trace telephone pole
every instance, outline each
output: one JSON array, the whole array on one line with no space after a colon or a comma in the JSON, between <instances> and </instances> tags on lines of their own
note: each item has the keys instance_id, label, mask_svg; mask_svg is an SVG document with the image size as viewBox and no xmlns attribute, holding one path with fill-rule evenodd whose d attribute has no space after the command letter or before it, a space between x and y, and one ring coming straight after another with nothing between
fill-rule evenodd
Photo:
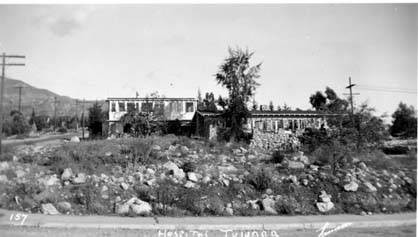
<instances>
[{"instance_id":1,"label":"telephone pole","mask_svg":"<svg viewBox=\"0 0 418 237\"><path fill-rule=\"evenodd\" d=\"M6 66L25 66L25 64L23 63L8 63L7 64L6 59L13 58L18 58L25 59L25 56L21 55L5 55L7 54L3 52L0 56L2 59L2 64L1 62L2 70L1 80L0 97L0 155L2 152L2 148L1 143L3 131L3 104L4 90L4 86L5 74Z\"/></svg>"},{"instance_id":2,"label":"telephone pole","mask_svg":"<svg viewBox=\"0 0 418 237\"><path fill-rule=\"evenodd\" d=\"M348 89L349 89L349 94L348 94L350 99L351 111L351 118L353 126L354 126L354 110L353 95L359 95L359 93L353 93L352 91L352 87L356 86L356 84L352 84L351 79L351 77L349 77L349 85L345 88ZM346 93L345 95L347 95Z\"/></svg>"}]
</instances>

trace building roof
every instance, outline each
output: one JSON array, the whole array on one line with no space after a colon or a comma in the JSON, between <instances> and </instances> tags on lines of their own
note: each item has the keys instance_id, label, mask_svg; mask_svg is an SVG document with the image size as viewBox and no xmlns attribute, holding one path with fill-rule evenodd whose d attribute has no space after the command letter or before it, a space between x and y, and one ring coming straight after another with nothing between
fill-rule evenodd
<instances>
[{"instance_id":1,"label":"building roof","mask_svg":"<svg viewBox=\"0 0 418 237\"><path fill-rule=\"evenodd\" d=\"M125 100L136 101L142 101L146 100L151 101L197 101L197 99L195 98L182 98L164 97L155 98L147 97L110 97L105 100L107 101L113 101L122 100L127 101Z\"/></svg>"},{"instance_id":2,"label":"building roof","mask_svg":"<svg viewBox=\"0 0 418 237\"><path fill-rule=\"evenodd\" d=\"M250 117L312 117L333 116L338 116L342 114L331 113L327 113L316 111L301 110L295 111L260 111L258 110L254 111L254 110L249 112L251 113ZM215 112L197 111L198 114L203 116L206 117L216 117L221 115L222 111Z\"/></svg>"}]
</instances>

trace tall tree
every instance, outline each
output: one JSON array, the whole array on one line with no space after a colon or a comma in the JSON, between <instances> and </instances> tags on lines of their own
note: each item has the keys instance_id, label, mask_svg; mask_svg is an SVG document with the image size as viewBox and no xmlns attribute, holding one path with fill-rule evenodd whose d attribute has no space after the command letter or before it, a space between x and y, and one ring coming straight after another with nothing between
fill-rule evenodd
<instances>
[{"instance_id":1,"label":"tall tree","mask_svg":"<svg viewBox=\"0 0 418 237\"><path fill-rule=\"evenodd\" d=\"M416 137L417 135L417 120L415 108L412 106L408 106L407 104L400 102L397 109L393 114L392 116L393 120L392 126L390 128L390 132L392 136L398 136L406 138L412 137Z\"/></svg>"},{"instance_id":2,"label":"tall tree","mask_svg":"<svg viewBox=\"0 0 418 237\"><path fill-rule=\"evenodd\" d=\"M317 91L315 94L311 95L309 99L311 104L313 108L318 111L320 110L324 110L327 99L322 93L323 92Z\"/></svg>"},{"instance_id":3,"label":"tall tree","mask_svg":"<svg viewBox=\"0 0 418 237\"><path fill-rule=\"evenodd\" d=\"M272 101L269 102L269 107L270 111L274 111L274 106Z\"/></svg>"},{"instance_id":4,"label":"tall tree","mask_svg":"<svg viewBox=\"0 0 418 237\"><path fill-rule=\"evenodd\" d=\"M103 123L105 119L105 115L102 110L100 105L97 101L87 110L89 111L88 120L88 126L90 134L90 137L94 138L95 137L101 136L102 132L102 123Z\"/></svg>"},{"instance_id":5,"label":"tall tree","mask_svg":"<svg viewBox=\"0 0 418 237\"><path fill-rule=\"evenodd\" d=\"M254 66L250 66L250 60L253 55L253 53L246 50L228 48L229 55L221 66L216 76L217 82L226 88L229 93L229 101L228 108L224 114L227 126L230 130L230 140L239 140L241 135L243 134L242 126L246 121L250 113L247 107L247 104L249 100L253 95L258 84L255 79L259 77L259 74L261 63Z\"/></svg>"}]
</instances>

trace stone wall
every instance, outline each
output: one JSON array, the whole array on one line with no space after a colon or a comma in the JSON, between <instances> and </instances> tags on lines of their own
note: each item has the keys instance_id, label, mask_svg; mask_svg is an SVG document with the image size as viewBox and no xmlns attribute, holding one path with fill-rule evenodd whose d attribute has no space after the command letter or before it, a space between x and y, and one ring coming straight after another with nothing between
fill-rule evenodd
<instances>
[{"instance_id":1,"label":"stone wall","mask_svg":"<svg viewBox=\"0 0 418 237\"><path fill-rule=\"evenodd\" d=\"M267 150L271 150L277 148L284 150L291 149L297 150L300 146L300 143L296 135L291 132L280 129L278 132L262 132L256 129L253 134L253 138L250 145L251 148L259 148Z\"/></svg>"}]
</instances>

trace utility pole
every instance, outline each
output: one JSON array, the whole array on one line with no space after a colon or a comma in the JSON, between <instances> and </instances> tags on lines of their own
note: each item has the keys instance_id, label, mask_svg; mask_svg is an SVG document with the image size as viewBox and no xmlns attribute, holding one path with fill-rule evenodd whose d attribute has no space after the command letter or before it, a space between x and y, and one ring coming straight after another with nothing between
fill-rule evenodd
<instances>
[{"instance_id":1,"label":"utility pole","mask_svg":"<svg viewBox=\"0 0 418 237\"><path fill-rule=\"evenodd\" d=\"M21 86L17 86L14 88L18 88L19 99L18 110L19 112L23 112L21 110L21 98L22 90L23 86L19 85Z\"/></svg>"},{"instance_id":2,"label":"utility pole","mask_svg":"<svg viewBox=\"0 0 418 237\"><path fill-rule=\"evenodd\" d=\"M20 58L24 59L26 57L22 55L5 55L7 54L3 52L1 56L0 54L0 57L2 57L2 64L1 62L2 69L1 82L0 97L0 155L2 152L2 147L1 143L3 131L3 104L4 90L5 72L6 66L25 66L25 64L23 63L8 63L7 64L6 59L11 58Z\"/></svg>"},{"instance_id":3,"label":"utility pole","mask_svg":"<svg viewBox=\"0 0 418 237\"><path fill-rule=\"evenodd\" d=\"M356 84L352 84L351 79L351 77L349 77L349 85L345 88L348 89L349 89L349 94L348 94L350 99L351 111L351 117L353 127L354 125L354 110L353 95L360 95L358 94L360 93L355 93L353 94L352 89ZM347 95L346 93L345 95Z\"/></svg>"},{"instance_id":4,"label":"utility pole","mask_svg":"<svg viewBox=\"0 0 418 237\"><path fill-rule=\"evenodd\" d=\"M56 130L57 124L57 112L56 107L58 106L56 106L59 102L56 96L54 98L54 131Z\"/></svg>"}]
</instances>

